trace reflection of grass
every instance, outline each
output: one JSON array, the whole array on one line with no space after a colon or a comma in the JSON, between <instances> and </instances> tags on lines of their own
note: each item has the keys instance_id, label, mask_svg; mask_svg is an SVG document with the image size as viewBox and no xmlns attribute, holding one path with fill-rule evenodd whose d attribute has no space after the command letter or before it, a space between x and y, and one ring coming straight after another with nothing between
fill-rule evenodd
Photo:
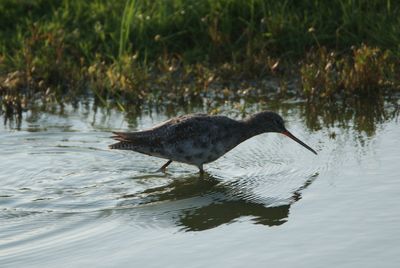
<instances>
[{"instance_id":1,"label":"reflection of grass","mask_svg":"<svg viewBox=\"0 0 400 268\"><path fill-rule=\"evenodd\" d=\"M302 111L306 124L309 129L314 131L325 128L329 129L337 127L343 129L352 128L358 133L363 134L358 137L361 138L365 134L368 137L372 137L377 133L377 128L385 122L399 117L400 111L396 99L387 98L386 100L381 96L377 96L373 99L360 99L350 98L338 103L307 103L302 107ZM335 132L332 133L332 138L335 138Z\"/></svg>"},{"instance_id":2,"label":"reflection of grass","mask_svg":"<svg viewBox=\"0 0 400 268\"><path fill-rule=\"evenodd\" d=\"M2 0L0 4L0 88L4 110L21 110L34 99L43 102L61 101L61 96L69 95L76 96L89 89L105 103L112 99L121 109L125 109L128 103L137 105L146 102L187 102L214 87L220 91L220 95L227 97L237 93L232 86L232 81L237 89L245 89L261 78L276 76L281 80L281 98L287 95L286 85L291 83L280 74L300 73L302 94L311 99L353 94L368 95L374 90L399 88L399 50L400 6L397 1L361 0L308 1L238 0L194 1L163 0L147 1L136 0L116 1L53 1L47 0L25 1Z\"/></svg>"}]
</instances>

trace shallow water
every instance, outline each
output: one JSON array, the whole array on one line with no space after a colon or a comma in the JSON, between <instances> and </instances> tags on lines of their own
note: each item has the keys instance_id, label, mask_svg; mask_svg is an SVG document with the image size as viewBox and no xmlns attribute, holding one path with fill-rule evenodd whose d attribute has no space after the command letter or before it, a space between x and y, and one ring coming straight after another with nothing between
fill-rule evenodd
<instances>
[{"instance_id":1,"label":"shallow water","mask_svg":"<svg viewBox=\"0 0 400 268\"><path fill-rule=\"evenodd\" d=\"M164 112L144 112L138 117L126 117L122 113L94 108L91 103L54 113L36 112L25 113L21 126L11 121L0 127L1 148L0 153L0 267L81 267L88 264L97 267L263 267L267 266L280 267L397 267L400 260L400 210L396 208L400 200L400 180L398 174L400 159L398 142L400 135L398 115L389 117L368 115L361 119L354 114L345 120L340 119L317 118L301 104L274 105L273 109L285 117L288 129L319 152L318 157L282 135L264 134L246 141L215 162L205 166L208 175L201 180L195 167L177 163L170 164L167 174L154 172L166 161L133 152L108 150L110 130L133 130L147 128L168 118L171 114ZM241 113L228 106L222 112L238 118ZM248 106L247 113L261 108L258 106Z\"/></svg>"}]
</instances>

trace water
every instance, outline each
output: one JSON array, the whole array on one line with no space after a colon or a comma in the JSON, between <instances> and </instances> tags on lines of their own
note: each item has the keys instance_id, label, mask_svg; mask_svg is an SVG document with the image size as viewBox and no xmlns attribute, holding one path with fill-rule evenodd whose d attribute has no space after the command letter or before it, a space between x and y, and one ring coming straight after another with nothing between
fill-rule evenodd
<instances>
[{"instance_id":1,"label":"water","mask_svg":"<svg viewBox=\"0 0 400 268\"><path fill-rule=\"evenodd\" d=\"M285 117L288 129L320 153L316 156L282 135L274 134L263 134L245 142L215 162L204 166L209 175L200 180L195 167L177 163L171 164L167 174L154 172L166 161L132 152L108 150L110 130L144 129L166 119L172 114L165 112L145 112L138 117L126 117L122 113L95 108L91 103L53 112L27 112L20 124L11 121L0 127L0 267L79 267L90 265L97 267L291 267L396 267L400 260L400 210L396 208L400 200L400 181L398 173L400 158L398 143L400 132L397 109L385 106L381 113L371 115L343 112L330 117L317 116L302 104L274 105L273 109ZM223 113L239 117L239 112L230 106L223 108ZM260 106L248 106L247 111L258 110Z\"/></svg>"}]
</instances>

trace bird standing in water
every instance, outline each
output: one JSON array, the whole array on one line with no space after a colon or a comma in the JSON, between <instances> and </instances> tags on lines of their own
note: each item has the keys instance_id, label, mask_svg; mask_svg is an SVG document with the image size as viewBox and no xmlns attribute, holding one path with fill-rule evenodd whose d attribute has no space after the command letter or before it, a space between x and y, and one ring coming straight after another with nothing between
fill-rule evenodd
<instances>
[{"instance_id":1,"label":"bird standing in water","mask_svg":"<svg viewBox=\"0 0 400 268\"><path fill-rule=\"evenodd\" d=\"M237 120L231 119L225 116L216 115L196 114L185 115L173 118L158 125L148 130L133 132L113 132L113 138L120 142L110 145L110 149L131 150L152 156L168 159L168 162L161 167L159 170L165 172L166 167L174 161L181 162L197 166L203 175L203 165L214 161L244 141L252 137L263 133L274 132L283 134L297 142L315 154L317 154L314 150L297 138L287 130L284 125L284 121L281 116L273 112L268 111L264 111L255 114L243 120Z\"/></svg>"}]
</instances>

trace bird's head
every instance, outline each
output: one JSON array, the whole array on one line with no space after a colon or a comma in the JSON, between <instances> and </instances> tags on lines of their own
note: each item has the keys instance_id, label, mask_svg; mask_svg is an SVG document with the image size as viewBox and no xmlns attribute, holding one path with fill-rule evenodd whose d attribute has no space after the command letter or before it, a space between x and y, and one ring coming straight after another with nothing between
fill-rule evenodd
<instances>
[{"instance_id":1,"label":"bird's head","mask_svg":"<svg viewBox=\"0 0 400 268\"><path fill-rule=\"evenodd\" d=\"M316 151L297 138L286 129L283 118L279 114L269 111L264 111L255 114L248 119L246 121L252 125L256 134L259 134L267 132L275 132L280 133L292 139L300 144L315 154L317 154Z\"/></svg>"}]
</instances>

